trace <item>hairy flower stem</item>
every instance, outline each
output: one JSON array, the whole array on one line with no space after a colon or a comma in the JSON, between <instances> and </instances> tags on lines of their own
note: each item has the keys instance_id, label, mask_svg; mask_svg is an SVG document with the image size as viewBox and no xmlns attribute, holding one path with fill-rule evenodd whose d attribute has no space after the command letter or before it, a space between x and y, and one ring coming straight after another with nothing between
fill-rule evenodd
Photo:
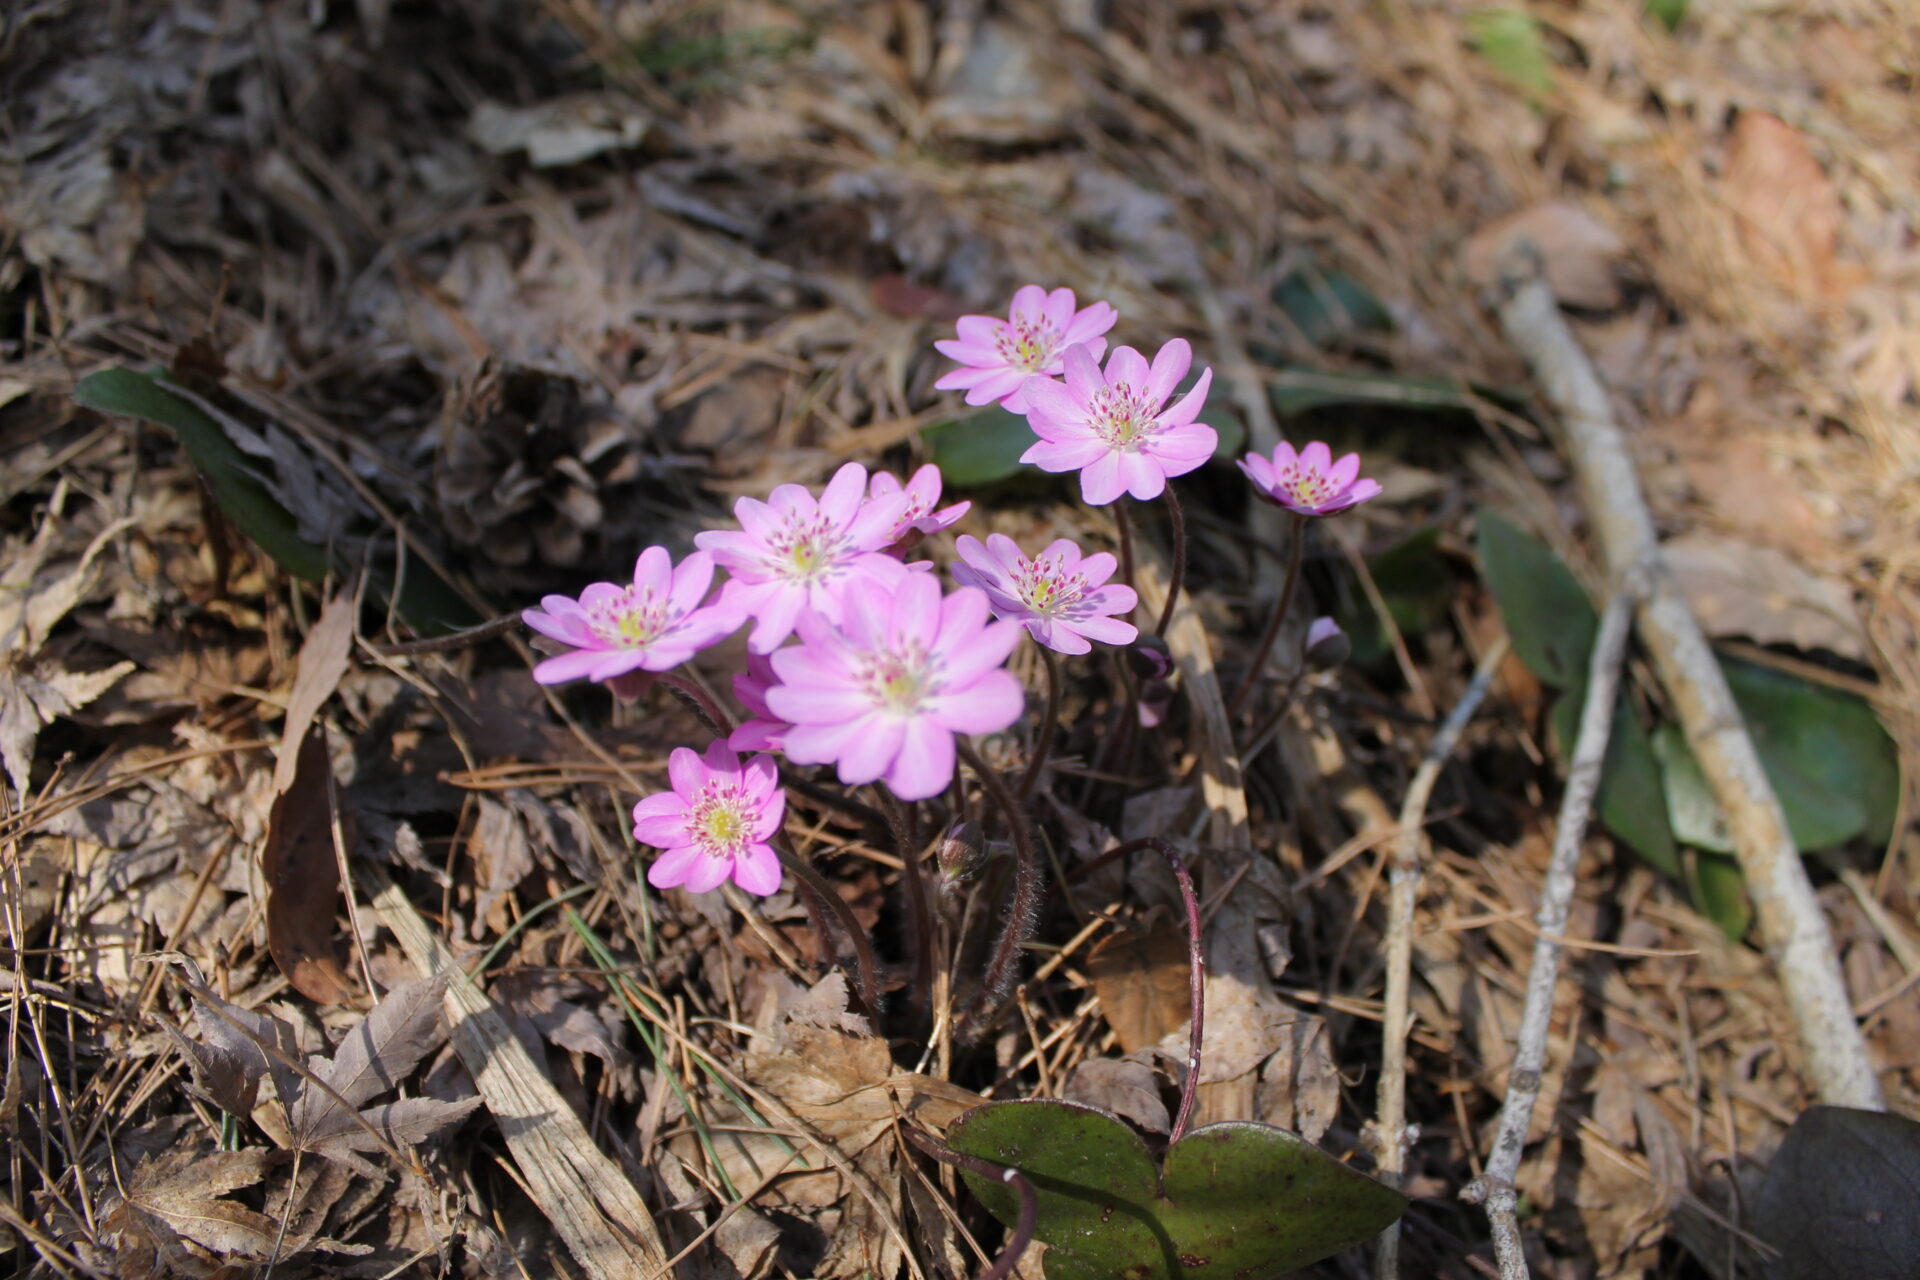
<instances>
[{"instance_id":1,"label":"hairy flower stem","mask_svg":"<svg viewBox=\"0 0 1920 1280\"><path fill-rule=\"evenodd\" d=\"M1165 602L1154 632L1155 637L1163 637L1171 622L1184 582L1187 557L1187 542L1184 512L1173 485L1169 483L1163 493L1170 524L1171 544L1171 567Z\"/></svg>"},{"instance_id":2,"label":"hairy flower stem","mask_svg":"<svg viewBox=\"0 0 1920 1280\"><path fill-rule=\"evenodd\" d=\"M1228 703L1227 713L1229 722L1238 716L1253 688L1259 681L1290 608L1300 577L1308 517L1295 513L1285 578L1280 597L1252 661Z\"/></svg>"},{"instance_id":3,"label":"hairy flower stem","mask_svg":"<svg viewBox=\"0 0 1920 1280\"><path fill-rule=\"evenodd\" d=\"M846 934L855 958L856 968L855 978L861 996L870 1012L877 1013L880 1008L876 960L866 933L845 901L819 872L796 853L782 834L772 845L783 866L794 875L823 941L829 938L821 908L832 911L842 932Z\"/></svg>"},{"instance_id":4,"label":"hairy flower stem","mask_svg":"<svg viewBox=\"0 0 1920 1280\"><path fill-rule=\"evenodd\" d=\"M1153 848L1167 860L1179 883L1187 916L1190 950L1190 995L1191 1025L1186 1077L1182 1083L1181 1101L1168 1141L1177 1142L1186 1133L1195 1103L1201 1068L1203 1034L1205 961L1202 947L1199 903L1190 872L1183 859L1170 843L1159 837L1145 837L1124 843L1103 855L1101 860L1118 859L1144 848Z\"/></svg>"},{"instance_id":5,"label":"hairy flower stem","mask_svg":"<svg viewBox=\"0 0 1920 1280\"><path fill-rule=\"evenodd\" d=\"M1038 1206L1037 1195L1030 1181L1016 1169L957 1152L910 1124L901 1128L910 1141L925 1154L939 1162L971 1172L981 1177L1013 1186L1021 1199L1017 1222L1003 1249L988 1268L980 1274L979 1280L1003 1280L1010 1275L1031 1243L1037 1222Z\"/></svg>"},{"instance_id":6,"label":"hairy flower stem","mask_svg":"<svg viewBox=\"0 0 1920 1280\"><path fill-rule=\"evenodd\" d=\"M1038 647L1043 660L1047 683L1047 700L1033 754L1022 776L1016 795L1017 800L1023 808L1028 804L1051 749L1060 709L1060 678L1057 660L1053 650L1043 645Z\"/></svg>"},{"instance_id":7,"label":"hairy flower stem","mask_svg":"<svg viewBox=\"0 0 1920 1280\"><path fill-rule=\"evenodd\" d=\"M690 706L714 733L723 738L731 733L733 728L731 719L706 691L691 679L674 672L666 672L658 675L657 682Z\"/></svg>"},{"instance_id":8,"label":"hairy flower stem","mask_svg":"<svg viewBox=\"0 0 1920 1280\"><path fill-rule=\"evenodd\" d=\"M873 794L886 815L896 854L900 859L912 923L911 936L915 979L910 988L909 1001L917 1010L930 999L933 987L935 929L920 857L920 846L917 834L917 804L911 802L904 805L880 783L872 785Z\"/></svg>"},{"instance_id":9,"label":"hairy flower stem","mask_svg":"<svg viewBox=\"0 0 1920 1280\"><path fill-rule=\"evenodd\" d=\"M965 738L956 739L957 752L978 778L1008 822L1015 853L1014 886L1005 926L997 942L978 990L956 1021L956 1033L970 1039L982 1030L985 1019L1004 998L1010 986L1021 944L1027 940L1037 923L1040 888L1040 871L1025 813L1003 781L981 759Z\"/></svg>"},{"instance_id":10,"label":"hairy flower stem","mask_svg":"<svg viewBox=\"0 0 1920 1280\"><path fill-rule=\"evenodd\" d=\"M1117 545L1122 583L1130 588L1135 588L1135 566L1131 520L1124 505L1116 502L1113 507L1117 533Z\"/></svg>"}]
</instances>

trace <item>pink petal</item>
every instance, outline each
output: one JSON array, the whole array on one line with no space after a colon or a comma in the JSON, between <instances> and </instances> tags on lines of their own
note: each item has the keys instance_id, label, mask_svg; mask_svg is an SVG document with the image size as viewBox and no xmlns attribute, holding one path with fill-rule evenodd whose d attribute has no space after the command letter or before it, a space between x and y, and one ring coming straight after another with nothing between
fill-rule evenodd
<instances>
[{"instance_id":1,"label":"pink petal","mask_svg":"<svg viewBox=\"0 0 1920 1280\"><path fill-rule=\"evenodd\" d=\"M862 785L880 778L894 762L905 734L906 722L896 715L875 714L866 718L861 732L846 744L837 760L839 780L848 785Z\"/></svg>"},{"instance_id":2,"label":"pink petal","mask_svg":"<svg viewBox=\"0 0 1920 1280\"><path fill-rule=\"evenodd\" d=\"M596 643L584 621L577 616L558 617L538 609L528 609L521 614L523 623L541 634L577 647L585 647Z\"/></svg>"},{"instance_id":3,"label":"pink petal","mask_svg":"<svg viewBox=\"0 0 1920 1280\"><path fill-rule=\"evenodd\" d=\"M1024 378L1019 386L1030 417L1042 417L1053 422L1065 423L1082 421L1085 417L1085 397L1079 395L1071 389L1071 381L1066 385L1043 375L1035 374Z\"/></svg>"},{"instance_id":4,"label":"pink petal","mask_svg":"<svg viewBox=\"0 0 1920 1280\"><path fill-rule=\"evenodd\" d=\"M868 716L828 725L795 725L785 736L785 751L792 762L800 764L826 764L836 761L852 741L868 731Z\"/></svg>"},{"instance_id":5,"label":"pink petal","mask_svg":"<svg viewBox=\"0 0 1920 1280\"><path fill-rule=\"evenodd\" d=\"M669 604L675 612L684 615L689 614L698 607L710 588L715 569L713 555L704 551L695 551L687 556L671 576L671 585L667 592Z\"/></svg>"},{"instance_id":6,"label":"pink petal","mask_svg":"<svg viewBox=\"0 0 1920 1280\"><path fill-rule=\"evenodd\" d=\"M1077 656L1091 651L1091 644L1079 635L1075 629L1056 619L1034 618L1024 624L1037 643L1064 655Z\"/></svg>"},{"instance_id":7,"label":"pink petal","mask_svg":"<svg viewBox=\"0 0 1920 1280\"><path fill-rule=\"evenodd\" d=\"M1143 389L1149 374L1149 366L1144 356L1134 348L1124 345L1116 348L1108 357L1105 372L1106 383L1110 386L1128 385L1136 389Z\"/></svg>"},{"instance_id":8,"label":"pink petal","mask_svg":"<svg viewBox=\"0 0 1920 1280\"><path fill-rule=\"evenodd\" d=\"M956 331L960 340L967 343L998 349L998 340L1007 328L1006 322L998 318L980 315L962 316L956 323Z\"/></svg>"},{"instance_id":9,"label":"pink petal","mask_svg":"<svg viewBox=\"0 0 1920 1280\"><path fill-rule=\"evenodd\" d=\"M541 662L534 668L533 677L536 683L543 685L559 684L581 679L591 678L591 673L602 657L602 650L577 650L570 653L556 656Z\"/></svg>"},{"instance_id":10,"label":"pink petal","mask_svg":"<svg viewBox=\"0 0 1920 1280\"><path fill-rule=\"evenodd\" d=\"M1066 390L1077 406L1083 406L1097 393L1106 389L1108 384L1101 376L1093 355L1083 343L1067 348L1061 357ZM1028 384L1022 388L1030 402L1044 408L1047 403L1039 398L1037 385Z\"/></svg>"},{"instance_id":11,"label":"pink petal","mask_svg":"<svg viewBox=\"0 0 1920 1280\"><path fill-rule=\"evenodd\" d=\"M1046 320L1056 328L1064 332L1071 323L1076 311L1076 298L1072 288L1060 287L1048 294L1041 310Z\"/></svg>"},{"instance_id":12,"label":"pink petal","mask_svg":"<svg viewBox=\"0 0 1920 1280\"><path fill-rule=\"evenodd\" d=\"M1030 375L1020 370L1009 368L1001 368L984 372L969 391L965 399L969 405L978 406L1016 396Z\"/></svg>"},{"instance_id":13,"label":"pink petal","mask_svg":"<svg viewBox=\"0 0 1920 1280\"><path fill-rule=\"evenodd\" d=\"M1098 552L1082 558L1077 567L1077 571L1086 581L1090 587L1098 587L1109 580L1117 570L1118 564L1116 557L1112 553Z\"/></svg>"},{"instance_id":14,"label":"pink petal","mask_svg":"<svg viewBox=\"0 0 1920 1280\"><path fill-rule=\"evenodd\" d=\"M1118 312L1106 301L1096 301L1089 304L1077 314L1067 326L1065 332L1065 341L1070 344L1080 343L1094 344L1095 340L1113 328L1118 318ZM1097 345L1103 349L1105 344L1102 339Z\"/></svg>"},{"instance_id":15,"label":"pink petal","mask_svg":"<svg viewBox=\"0 0 1920 1280\"><path fill-rule=\"evenodd\" d=\"M1004 362L997 349L992 344L974 343L956 340L942 340L933 343L937 351L974 371L1001 366ZM944 387L944 383L936 383L936 387ZM956 370L955 372L964 372L968 370Z\"/></svg>"},{"instance_id":16,"label":"pink petal","mask_svg":"<svg viewBox=\"0 0 1920 1280\"><path fill-rule=\"evenodd\" d=\"M1175 338L1162 346L1155 356L1143 387L1149 404L1157 407L1171 396L1191 366L1191 346L1183 339Z\"/></svg>"},{"instance_id":17,"label":"pink petal","mask_svg":"<svg viewBox=\"0 0 1920 1280\"><path fill-rule=\"evenodd\" d=\"M763 843L750 845L734 862L732 874L735 881L743 891L760 896L770 896L779 890L782 879L782 870L777 856L770 846Z\"/></svg>"},{"instance_id":18,"label":"pink petal","mask_svg":"<svg viewBox=\"0 0 1920 1280\"><path fill-rule=\"evenodd\" d=\"M650 546L641 552L636 562L633 578L634 585L656 597L665 596L671 589L673 578L671 557L664 547Z\"/></svg>"},{"instance_id":19,"label":"pink petal","mask_svg":"<svg viewBox=\"0 0 1920 1280\"><path fill-rule=\"evenodd\" d=\"M903 742L886 777L887 786L902 800L917 800L937 795L947 787L954 775L956 753L952 733L921 717L907 727Z\"/></svg>"},{"instance_id":20,"label":"pink petal","mask_svg":"<svg viewBox=\"0 0 1920 1280\"><path fill-rule=\"evenodd\" d=\"M837 527L846 525L866 495L867 475L865 467L858 463L848 462L838 469L819 498L819 513L832 525Z\"/></svg>"},{"instance_id":21,"label":"pink petal","mask_svg":"<svg viewBox=\"0 0 1920 1280\"><path fill-rule=\"evenodd\" d=\"M647 873L647 882L656 888L667 889L680 886L699 863L707 860L705 855L697 848L689 845L670 849L654 860Z\"/></svg>"},{"instance_id":22,"label":"pink petal","mask_svg":"<svg viewBox=\"0 0 1920 1280\"><path fill-rule=\"evenodd\" d=\"M998 732L1017 722L1025 709L1025 691L1014 677L1003 670L993 670L985 673L964 687L940 696L929 710L943 726L956 732L978 734ZM1013 631L1017 637L1021 629L1016 627Z\"/></svg>"},{"instance_id":23,"label":"pink petal","mask_svg":"<svg viewBox=\"0 0 1920 1280\"><path fill-rule=\"evenodd\" d=\"M1157 432L1142 444L1142 452L1152 458L1188 464L1179 471L1169 471L1168 474L1181 474L1203 463L1212 457L1217 447L1218 439L1217 432L1207 425L1196 423L1166 431Z\"/></svg>"},{"instance_id":24,"label":"pink petal","mask_svg":"<svg viewBox=\"0 0 1920 1280\"><path fill-rule=\"evenodd\" d=\"M684 890L694 893L710 892L723 884L734 871L734 859L707 855L689 868L681 885Z\"/></svg>"},{"instance_id":25,"label":"pink petal","mask_svg":"<svg viewBox=\"0 0 1920 1280\"><path fill-rule=\"evenodd\" d=\"M1133 625L1113 617L1089 617L1071 622L1073 628L1088 639L1111 645L1129 645L1138 637L1138 629Z\"/></svg>"},{"instance_id":26,"label":"pink petal","mask_svg":"<svg viewBox=\"0 0 1920 1280\"><path fill-rule=\"evenodd\" d=\"M1239 460L1236 464L1256 487L1264 491L1269 490L1273 487L1276 478L1272 463L1258 453L1252 453Z\"/></svg>"},{"instance_id":27,"label":"pink petal","mask_svg":"<svg viewBox=\"0 0 1920 1280\"><path fill-rule=\"evenodd\" d=\"M1102 455L1081 469L1082 499L1090 505L1098 506L1110 504L1120 496L1126 486L1121 473L1119 455L1103 450ZM1050 467L1040 464L1046 470L1065 470L1065 467ZM1028 450L1029 456L1035 451Z\"/></svg>"},{"instance_id":28,"label":"pink petal","mask_svg":"<svg viewBox=\"0 0 1920 1280\"><path fill-rule=\"evenodd\" d=\"M1192 423L1204 406L1212 379L1212 369L1208 368L1202 371L1193 388L1175 404L1156 416L1156 422L1163 427L1177 427Z\"/></svg>"},{"instance_id":29,"label":"pink petal","mask_svg":"<svg viewBox=\"0 0 1920 1280\"><path fill-rule=\"evenodd\" d=\"M1048 292L1037 284L1028 284L1017 290L1013 296L1009 310L1009 316L1011 321L1025 321L1032 324L1045 318L1049 300Z\"/></svg>"},{"instance_id":30,"label":"pink petal","mask_svg":"<svg viewBox=\"0 0 1920 1280\"><path fill-rule=\"evenodd\" d=\"M710 779L710 771L697 753L687 747L677 747L669 755L669 778L675 792L684 798L694 796Z\"/></svg>"},{"instance_id":31,"label":"pink petal","mask_svg":"<svg viewBox=\"0 0 1920 1280\"><path fill-rule=\"evenodd\" d=\"M1299 464L1303 470L1317 471L1324 475L1331 466L1331 453L1329 447L1322 441L1313 441L1299 454Z\"/></svg>"},{"instance_id":32,"label":"pink petal","mask_svg":"<svg viewBox=\"0 0 1920 1280\"><path fill-rule=\"evenodd\" d=\"M1029 447L1021 456L1020 462L1039 467L1043 471L1058 473L1089 468L1113 457L1110 447L1103 441L1090 435L1074 439L1053 441L1041 441Z\"/></svg>"},{"instance_id":33,"label":"pink petal","mask_svg":"<svg viewBox=\"0 0 1920 1280\"><path fill-rule=\"evenodd\" d=\"M1145 501L1157 498L1166 488L1167 474L1153 458L1141 453L1121 453L1118 457L1121 482L1134 498Z\"/></svg>"}]
</instances>

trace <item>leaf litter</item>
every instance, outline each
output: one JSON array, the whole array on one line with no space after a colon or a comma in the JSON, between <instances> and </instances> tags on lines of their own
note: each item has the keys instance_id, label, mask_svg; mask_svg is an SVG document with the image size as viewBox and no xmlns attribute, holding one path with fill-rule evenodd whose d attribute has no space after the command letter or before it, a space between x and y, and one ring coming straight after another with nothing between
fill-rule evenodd
<instances>
[{"instance_id":1,"label":"leaf litter","mask_svg":"<svg viewBox=\"0 0 1920 1280\"><path fill-rule=\"evenodd\" d=\"M1189 760L1090 813L1064 763L1043 798L1066 874L1022 1008L970 1056L895 1023L858 1026L794 899L770 903L765 938L721 909L637 888L623 812L691 726L675 705L547 704L503 646L401 659L351 647L389 619L346 603L363 564L390 564L402 531L504 611L703 525L740 493L821 476L842 458L900 461L951 412L929 393L935 331L1031 278L1103 290L1131 317L1208 341L1214 305L1273 387L1338 385L1343 407L1276 394L1284 433L1343 431L1424 482L1351 519L1367 554L1431 528L1453 595L1406 639L1417 674L1445 706L1496 622L1462 513L1492 498L1576 566L1577 528L1552 448L1475 391L1524 382L1476 298L1497 248L1527 234L1607 371L1658 507L1714 628L1869 690L1916 777L1914 390L1920 379L1909 80L1916 51L1898 5L1759 15L1696 6L1664 27L1621 0L1474 21L1433 7L885 6L366 7L319 22L294 6L243 24L184 0L94 31L76 6L47 5L4 55L22 124L1 153L9 327L0 350L0 636L8 926L7 1121L35 1158L0 1169L13 1247L68 1273L193 1276L280 1259L325 1274L494 1274L569 1246L505 1169L505 1126L481 1118L457 1054L435 1052L438 998L364 1011L363 967L384 986L404 961L338 875L335 817L353 858L389 865L441 937L537 1041L553 1086L675 1237L715 1274L968 1274L984 1219L892 1136L902 1113L938 1129L977 1096L1097 1096L1153 1132L1185 1043L1178 948L1131 956L1128 935L1167 940L1168 882L1147 862L1077 875L1112 839L1203 817ZM1742 1235L1758 1173L1807 1102L1766 966L1627 850L1596 837L1584 860L1574 932L1618 949L1573 955L1523 1183L1538 1208L1538 1259L1568 1276L1759 1274ZM1366 814L1394 802L1425 739L1405 677L1386 665L1314 694L1247 779L1259 872L1214 885L1236 937L1209 1012L1213 1099L1364 1161L1355 1085L1378 1058L1379 867ZM1417 1274L1477 1275L1481 1229L1449 1209L1498 1103L1554 787L1549 713L1516 672L1442 780L1417 946L1413 1190L1438 1231L1409 1238ZM171 437L71 408L73 378L107 363L205 371L190 387L303 538L337 543L331 592L293 585L221 515ZM1911 831L1845 847L1874 911L1834 882L1828 906L1895 1106L1915 1107ZM900 879L857 821L825 814L793 831L889 947ZM1214 564L1195 584L1226 664L1244 656L1219 586L1260 560L1228 513L1200 535ZM1038 493L980 515L1010 537L1087 536L1085 512ZM986 932L996 886L991 862L943 927ZM170 948L210 975L199 992L136 957ZM566 910L608 942L610 968L590 958Z\"/></svg>"}]
</instances>

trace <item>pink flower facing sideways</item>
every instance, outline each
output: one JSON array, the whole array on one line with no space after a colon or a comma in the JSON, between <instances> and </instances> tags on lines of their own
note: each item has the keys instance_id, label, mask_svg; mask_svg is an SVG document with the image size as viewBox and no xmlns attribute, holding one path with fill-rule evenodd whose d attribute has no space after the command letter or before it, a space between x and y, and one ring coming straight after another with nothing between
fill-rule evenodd
<instances>
[{"instance_id":1,"label":"pink flower facing sideways","mask_svg":"<svg viewBox=\"0 0 1920 1280\"><path fill-rule=\"evenodd\" d=\"M1359 478L1360 459L1358 453L1349 453L1334 463L1329 446L1316 440L1297 453L1284 441L1278 444L1271 459L1253 452L1237 463L1263 499L1304 516L1325 516L1338 513L1380 494L1382 486L1372 479Z\"/></svg>"},{"instance_id":2,"label":"pink flower facing sideways","mask_svg":"<svg viewBox=\"0 0 1920 1280\"><path fill-rule=\"evenodd\" d=\"M674 749L668 762L672 791L643 798L633 810L635 840L666 850L648 870L647 879L656 888L682 887L696 893L711 891L730 877L745 891L764 896L779 890L782 871L769 841L782 826L786 796L777 784L777 768L771 755L758 755L743 764L725 742L716 741L701 755L686 747Z\"/></svg>"},{"instance_id":3,"label":"pink flower facing sideways","mask_svg":"<svg viewBox=\"0 0 1920 1280\"><path fill-rule=\"evenodd\" d=\"M1137 351L1124 345L1113 351L1103 374L1087 347L1069 348L1064 357L1064 384L1035 376L1025 383L1029 424L1040 438L1020 459L1050 472L1080 471L1083 500L1092 505L1108 505L1125 492L1143 501L1160 496L1168 478L1195 470L1211 457L1218 441L1214 428L1195 421L1210 388L1211 370L1204 370L1191 391L1172 407L1161 408L1191 367L1191 347L1182 339L1165 344L1150 363Z\"/></svg>"},{"instance_id":4,"label":"pink flower facing sideways","mask_svg":"<svg viewBox=\"0 0 1920 1280\"><path fill-rule=\"evenodd\" d=\"M963 316L957 323L958 339L935 342L936 349L963 365L936 381L936 389L964 389L969 405L984 405L997 400L1010 412L1025 413L1028 401L1024 385L1029 375L1060 375L1065 351L1074 345L1087 344L1096 360L1105 349L1105 334L1117 323L1118 313L1104 300L1077 309L1074 291L1065 287L1048 292L1037 285L1026 285L1015 293L1007 320L981 315Z\"/></svg>"},{"instance_id":5,"label":"pink flower facing sideways","mask_svg":"<svg viewBox=\"0 0 1920 1280\"><path fill-rule=\"evenodd\" d=\"M801 615L797 629L801 642L771 655L779 682L765 694L772 714L791 725L783 737L788 758L800 764L837 764L840 782L853 786L883 780L900 799L915 800L938 794L954 777L956 754L953 735L996 732L1016 722L1024 709L1024 692L1013 676L1001 668L1019 640L1020 628L1012 622L989 622L988 596L976 588L962 588L944 597L933 575L911 573L891 589L866 581L852 583L842 595L842 623L836 627L818 614Z\"/></svg>"},{"instance_id":6,"label":"pink flower facing sideways","mask_svg":"<svg viewBox=\"0 0 1920 1280\"><path fill-rule=\"evenodd\" d=\"M890 532L888 545L911 544L923 536L938 532L958 522L970 510L971 501L963 501L936 511L943 489L943 477L937 465L931 463L921 466L904 485L890 472L877 471L869 478L868 501L890 500L904 493L908 503Z\"/></svg>"},{"instance_id":7,"label":"pink flower facing sideways","mask_svg":"<svg viewBox=\"0 0 1920 1280\"><path fill-rule=\"evenodd\" d=\"M1137 605L1136 591L1124 585L1105 585L1117 569L1116 557L1104 552L1085 557L1073 541L1060 539L1029 560L1010 537L994 533L984 542L963 534L955 544L962 562L951 570L956 583L983 589L996 616L1020 623L1037 642L1060 653L1076 655L1090 652L1092 641L1118 645L1131 644L1139 634L1134 626L1120 619Z\"/></svg>"},{"instance_id":8,"label":"pink flower facing sideways","mask_svg":"<svg viewBox=\"0 0 1920 1280\"><path fill-rule=\"evenodd\" d=\"M777 486L765 502L742 496L735 505L740 531L704 531L694 541L732 576L723 588L718 604L757 621L747 644L751 653L770 654L793 632L796 618L809 609L836 621L840 616L839 598L849 584L866 581L886 586L895 583L907 572L899 561L882 553L909 499L904 493L868 499L866 470L857 463L847 463L837 471L818 499L797 483Z\"/></svg>"},{"instance_id":9,"label":"pink flower facing sideways","mask_svg":"<svg viewBox=\"0 0 1920 1280\"><path fill-rule=\"evenodd\" d=\"M767 704L766 693L778 680L769 657L750 653L746 661L746 672L733 674L732 685L737 700L748 713L748 718L738 725L728 738L728 744L736 751L764 750L769 751L784 750L784 734L791 726L776 719Z\"/></svg>"},{"instance_id":10,"label":"pink flower facing sideways","mask_svg":"<svg viewBox=\"0 0 1920 1280\"><path fill-rule=\"evenodd\" d=\"M544 597L539 608L525 610L522 621L535 630L574 649L537 664L533 678L544 685L585 678L605 682L635 671L666 672L736 630L742 622L739 613L721 603L703 604L715 571L714 557L702 551L689 554L676 569L664 547L649 547L638 557L631 586L602 582L589 585L577 600L556 594Z\"/></svg>"}]
</instances>

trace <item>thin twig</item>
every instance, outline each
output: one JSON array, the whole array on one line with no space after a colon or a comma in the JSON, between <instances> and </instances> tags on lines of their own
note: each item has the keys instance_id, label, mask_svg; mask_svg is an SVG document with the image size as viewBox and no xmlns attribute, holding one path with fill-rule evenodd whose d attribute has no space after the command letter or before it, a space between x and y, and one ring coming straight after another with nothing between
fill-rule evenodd
<instances>
[{"instance_id":1,"label":"thin twig","mask_svg":"<svg viewBox=\"0 0 1920 1280\"><path fill-rule=\"evenodd\" d=\"M1518 1228L1514 1181L1541 1086L1555 990L1578 862L1607 749L1619 677L1634 608L1640 593L1638 582L1624 582L1608 601L1591 655L1581 721L1558 816L1552 856L1536 917L1538 927L1518 1037L1491 1156L1484 1171L1460 1193L1464 1201L1486 1205L1502 1280L1528 1280L1529 1272Z\"/></svg>"},{"instance_id":2,"label":"thin twig","mask_svg":"<svg viewBox=\"0 0 1920 1280\"><path fill-rule=\"evenodd\" d=\"M1812 1088L1824 1103L1884 1110L1883 1095L1851 1006L1830 931L1776 796L1710 645L1661 560L1655 527L1632 460L1599 376L1562 317L1531 245L1503 262L1499 314L1509 342L1525 356L1562 422L1564 447L1581 487L1584 505L1613 575L1644 571L1650 586L1638 609L1639 631L1709 787L1725 814L1765 948L1794 1019Z\"/></svg>"},{"instance_id":3,"label":"thin twig","mask_svg":"<svg viewBox=\"0 0 1920 1280\"><path fill-rule=\"evenodd\" d=\"M1387 961L1383 1021L1383 1060L1373 1128L1379 1151L1379 1173L1388 1185L1398 1185L1412 1138L1405 1118L1406 1059L1410 1022L1411 969L1414 915L1423 875L1421 852L1425 811L1435 783L1465 728L1480 705L1509 646L1503 635L1484 652L1469 686L1436 733L1405 795L1391 857L1390 890L1386 943ZM1398 1223L1383 1231L1374 1264L1376 1280L1395 1280L1398 1276Z\"/></svg>"}]
</instances>

